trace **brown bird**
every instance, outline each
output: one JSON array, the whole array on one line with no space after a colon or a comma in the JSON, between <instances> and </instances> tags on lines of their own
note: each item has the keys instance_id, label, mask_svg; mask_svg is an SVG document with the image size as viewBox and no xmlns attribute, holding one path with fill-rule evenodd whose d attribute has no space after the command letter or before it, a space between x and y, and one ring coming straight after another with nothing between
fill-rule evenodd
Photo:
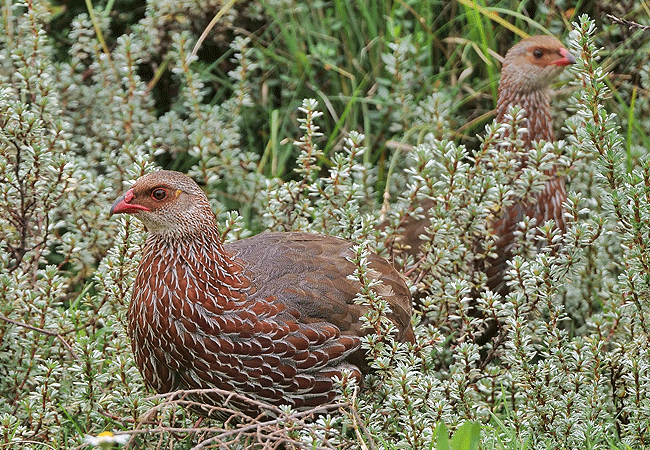
<instances>
[{"instance_id":1,"label":"brown bird","mask_svg":"<svg viewBox=\"0 0 650 450\"><path fill-rule=\"evenodd\" d=\"M132 187L113 204L110 214L126 213L134 215L144 224L149 233L135 281L128 317L128 330L136 362L147 384L160 394L182 389L217 388L237 392L274 405L286 404L298 409L316 406L331 401L337 392L333 378L347 368L358 380L367 370L364 353L360 349L361 337L369 332L360 320L368 308L354 302L362 284L348 277L354 273L352 242L334 237L300 232L266 233L224 245L218 232L216 219L205 194L192 179L178 172L158 171L139 178ZM399 340L413 342L411 296L403 278L386 260L371 252L367 259L371 276L383 283L374 289L389 303ZM213 394L194 397L198 402L221 406L225 398ZM231 405L250 415L259 414L258 408L244 402L230 401Z\"/></svg>"},{"instance_id":2,"label":"brown bird","mask_svg":"<svg viewBox=\"0 0 650 450\"><path fill-rule=\"evenodd\" d=\"M558 39L549 36L539 35L524 39L510 49L507 53L502 65L496 114L496 122L503 122L510 107L517 105L525 110L524 124L529 132L523 137L526 151L532 148L532 143L539 140L554 141L553 124L550 107L550 85L567 65L575 63L575 59ZM556 175L556 168L546 171L548 178L543 189L535 195L532 201L515 201L505 213L491 224L492 233L497 236L496 249L497 257L489 260L487 269L488 287L494 291L506 295L508 290L503 277L507 268L507 261L511 258L517 224L526 216L537 219L538 226L550 219L554 220L556 225L564 231L565 225L562 204L566 199L565 177ZM426 228L431 224L427 211L431 206L431 202L422 204L426 217L417 220L409 218L404 225L403 239L401 243L416 260L421 256L420 247L423 242L421 236L426 233ZM525 155L521 155L522 169L525 165Z\"/></svg>"},{"instance_id":3,"label":"brown bird","mask_svg":"<svg viewBox=\"0 0 650 450\"><path fill-rule=\"evenodd\" d=\"M501 123L512 106L519 106L525 110L525 118L523 124L528 130L523 136L525 151L531 149L536 141L554 142L553 121L550 105L550 85L564 69L568 65L576 63L574 57L557 38L545 35L535 35L522 40L508 51L502 65L496 114L496 121ZM554 220L555 226L564 232L566 228L563 205L567 197L564 176L557 175L557 169L554 167L544 172L548 178L542 190L534 194L531 200L515 201L503 215L491 224L493 234L497 236L496 247L496 258L488 260L486 272L488 279L488 288L505 296L509 292L504 276L508 268L507 261L511 258L515 240L514 231L525 216L536 219L537 226L549 220ZM522 170L525 165L525 155L521 155Z\"/></svg>"}]
</instances>

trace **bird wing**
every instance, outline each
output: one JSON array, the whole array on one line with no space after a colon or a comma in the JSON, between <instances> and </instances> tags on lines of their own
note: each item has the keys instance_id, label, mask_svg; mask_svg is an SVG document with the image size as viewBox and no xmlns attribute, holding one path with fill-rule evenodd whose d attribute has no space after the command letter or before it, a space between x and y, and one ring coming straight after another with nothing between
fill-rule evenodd
<instances>
[{"instance_id":1,"label":"bird wing","mask_svg":"<svg viewBox=\"0 0 650 450\"><path fill-rule=\"evenodd\" d=\"M250 295L254 298L275 297L300 314L300 321L307 323L326 321L334 325L344 334L363 335L369 331L362 329L360 318L367 311L367 307L354 302L362 283L349 277L354 273L355 265L350 261L354 256L351 242L330 236L295 232L290 233L265 233L226 245L226 249L238 260L242 261L253 286L259 286L258 290ZM371 252L367 258L371 276L382 281L382 285L376 288L389 304L392 312L390 317L400 330L399 338L403 340L410 327L411 297L404 280L387 261Z\"/></svg>"}]
</instances>

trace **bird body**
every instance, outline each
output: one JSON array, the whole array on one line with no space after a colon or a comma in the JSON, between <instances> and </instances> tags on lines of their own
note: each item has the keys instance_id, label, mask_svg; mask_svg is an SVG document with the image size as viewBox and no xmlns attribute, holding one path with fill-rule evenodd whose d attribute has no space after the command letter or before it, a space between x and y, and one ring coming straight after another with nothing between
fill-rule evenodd
<instances>
[{"instance_id":1,"label":"bird body","mask_svg":"<svg viewBox=\"0 0 650 450\"><path fill-rule=\"evenodd\" d=\"M356 267L350 260L354 255L351 242L333 237L306 233L266 233L224 245L219 235L215 218L204 193L190 178L177 172L159 171L142 177L111 207L111 213L131 213L142 221L149 232L136 278L128 316L128 330L136 362L147 384L160 393L183 389L217 388L244 394L275 405L287 404L297 408L317 406L335 398L334 378L347 368L358 380L366 369L360 338L367 333L360 320L368 308L354 301L362 285L351 277ZM402 277L383 258L371 253L368 260L371 275L384 282L377 289L391 307L391 318L399 329L397 339L412 341L410 293ZM225 400L215 393L197 397L203 403L219 405ZM253 415L259 413L256 407L236 401L231 403L243 412Z\"/></svg>"}]
</instances>

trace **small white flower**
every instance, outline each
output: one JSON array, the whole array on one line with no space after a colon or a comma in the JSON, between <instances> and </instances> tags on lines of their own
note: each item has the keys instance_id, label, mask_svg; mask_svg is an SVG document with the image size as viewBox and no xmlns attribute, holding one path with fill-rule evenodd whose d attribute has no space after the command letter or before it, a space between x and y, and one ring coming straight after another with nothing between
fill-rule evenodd
<instances>
[{"instance_id":1,"label":"small white flower","mask_svg":"<svg viewBox=\"0 0 650 450\"><path fill-rule=\"evenodd\" d=\"M129 435L123 434L116 435L109 431L104 431L106 432L99 433L96 437L88 435L85 436L85 442L90 445L94 446L98 446L104 448L110 448L114 444L125 444L129 439Z\"/></svg>"}]
</instances>

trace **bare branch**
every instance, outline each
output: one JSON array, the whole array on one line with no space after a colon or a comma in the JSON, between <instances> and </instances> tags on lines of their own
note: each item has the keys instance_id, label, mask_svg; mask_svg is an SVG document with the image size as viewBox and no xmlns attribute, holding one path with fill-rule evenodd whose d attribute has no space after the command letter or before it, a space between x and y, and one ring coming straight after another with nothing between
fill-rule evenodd
<instances>
[{"instance_id":1,"label":"bare branch","mask_svg":"<svg viewBox=\"0 0 650 450\"><path fill-rule=\"evenodd\" d=\"M40 328L29 325L25 323L13 320L2 315L0 315L0 320L13 324L17 326L41 333L50 336L56 337L66 348L75 360L79 361L79 358L74 351L69 343L58 333L50 331Z\"/></svg>"},{"instance_id":2,"label":"bare branch","mask_svg":"<svg viewBox=\"0 0 650 450\"><path fill-rule=\"evenodd\" d=\"M607 17L613 21L611 22L628 27L629 30L632 31L636 29L640 29L644 31L650 30L650 26L640 24L636 22L624 19L619 18L611 14L607 14Z\"/></svg>"}]
</instances>

